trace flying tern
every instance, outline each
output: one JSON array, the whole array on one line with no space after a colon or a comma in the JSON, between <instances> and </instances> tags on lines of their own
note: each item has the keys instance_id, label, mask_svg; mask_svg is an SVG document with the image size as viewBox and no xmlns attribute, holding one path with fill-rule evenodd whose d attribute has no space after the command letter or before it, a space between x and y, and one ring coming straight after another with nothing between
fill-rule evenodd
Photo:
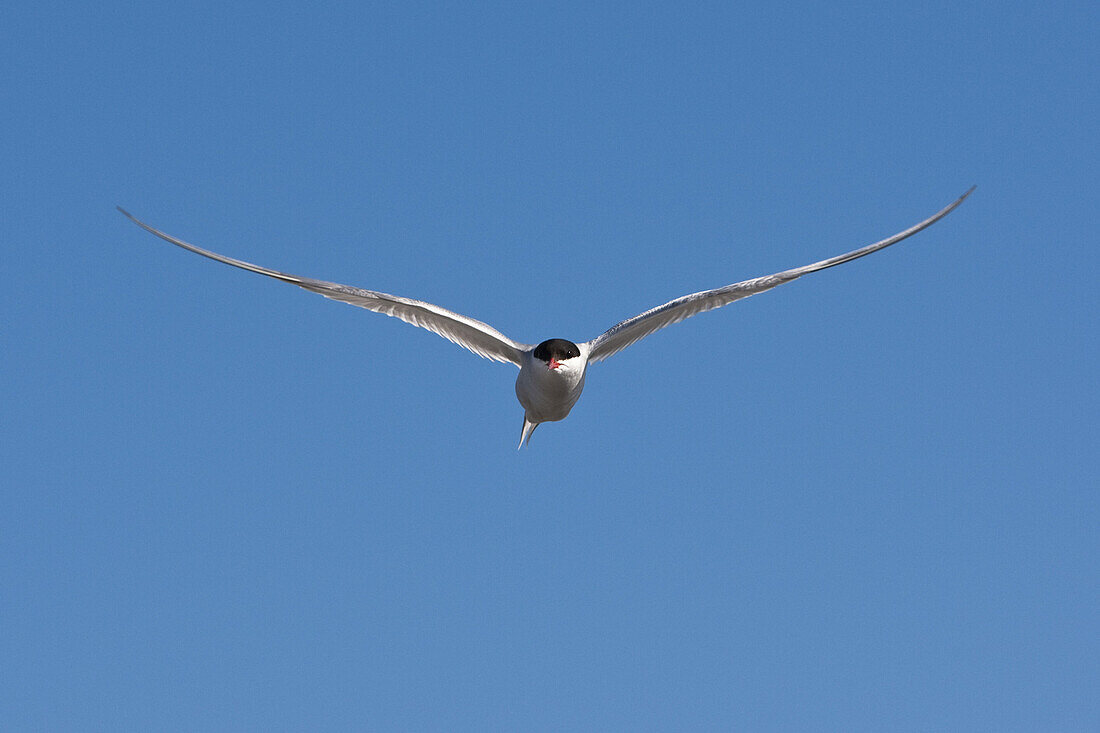
<instances>
[{"instance_id":1,"label":"flying tern","mask_svg":"<svg viewBox=\"0 0 1100 733\"><path fill-rule=\"evenodd\" d=\"M796 268L682 296L619 323L593 339L579 343L557 337L534 345L516 342L485 323L426 302L340 284L288 274L205 250L158 230L118 207L119 211L143 229L179 247L217 261L284 281L329 298L394 317L435 333L486 359L515 364L520 370L515 386L516 395L525 412L519 447L527 443L536 427L543 422L559 421L567 417L583 391L587 366L609 357L658 330L692 316L771 289L802 276L863 257L916 234L949 214L973 192L974 186L956 200L927 219L885 239L841 255Z\"/></svg>"}]
</instances>

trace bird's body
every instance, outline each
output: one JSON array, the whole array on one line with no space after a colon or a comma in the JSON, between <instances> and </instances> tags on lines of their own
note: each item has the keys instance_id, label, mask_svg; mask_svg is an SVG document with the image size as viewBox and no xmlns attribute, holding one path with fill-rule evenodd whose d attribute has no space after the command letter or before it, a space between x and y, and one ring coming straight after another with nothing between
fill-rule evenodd
<instances>
[{"instance_id":1,"label":"bird's body","mask_svg":"<svg viewBox=\"0 0 1100 733\"><path fill-rule=\"evenodd\" d=\"M140 221L121 208L121 212L144 229L173 244L211 259L287 282L327 297L398 318L414 325L428 329L485 358L512 363L520 368L515 387L517 397L525 412L520 444L521 448L539 423L564 420L580 397L589 364L605 359L655 331L699 313L714 309L789 282L803 275L850 261L887 247L924 229L950 213L972 192L973 188L951 204L922 222L879 242L809 265L681 297L621 322L592 340L578 343L563 339L550 339L534 345L516 342L484 323L425 302L345 285L287 274L214 253L170 236Z\"/></svg>"},{"instance_id":2,"label":"bird's body","mask_svg":"<svg viewBox=\"0 0 1100 733\"><path fill-rule=\"evenodd\" d=\"M527 441L537 425L543 422L561 421L567 416L579 398L584 386L587 363L587 350L578 345L563 339L551 339L540 344L523 355L515 386L516 395L524 410L524 428L521 436L520 445Z\"/></svg>"}]
</instances>

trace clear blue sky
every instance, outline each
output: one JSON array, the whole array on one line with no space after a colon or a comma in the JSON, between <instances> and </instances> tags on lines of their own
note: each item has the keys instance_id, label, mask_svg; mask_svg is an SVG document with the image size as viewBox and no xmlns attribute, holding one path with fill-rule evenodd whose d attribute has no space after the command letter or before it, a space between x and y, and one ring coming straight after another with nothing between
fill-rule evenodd
<instances>
[{"instance_id":1,"label":"clear blue sky","mask_svg":"<svg viewBox=\"0 0 1100 733\"><path fill-rule=\"evenodd\" d=\"M0 728L7 730L1100 730L1100 520L1098 440L1097 217L1100 15L1096 2L904 3L433 4L18 2L0 11L3 323L0 329ZM542 426L526 451L515 451L522 420L511 366L482 361L427 332L182 252L137 229L113 209L119 203L162 229L214 250L288 271L428 300L487 321L519 341L592 338L619 320L682 294L811 262L887 236L935 212L975 183L978 191L950 217L902 245L669 328L590 370L585 394L567 421Z\"/></svg>"}]
</instances>

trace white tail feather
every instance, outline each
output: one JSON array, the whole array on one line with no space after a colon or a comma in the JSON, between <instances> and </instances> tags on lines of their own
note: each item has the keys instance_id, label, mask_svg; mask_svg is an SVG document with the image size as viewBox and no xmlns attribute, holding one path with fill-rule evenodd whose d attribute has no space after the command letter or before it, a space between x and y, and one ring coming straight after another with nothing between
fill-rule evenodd
<instances>
[{"instance_id":1,"label":"white tail feather","mask_svg":"<svg viewBox=\"0 0 1100 733\"><path fill-rule=\"evenodd\" d=\"M517 450L521 449L525 444L529 444L531 434L532 434L539 423L529 421L525 413L521 438Z\"/></svg>"}]
</instances>

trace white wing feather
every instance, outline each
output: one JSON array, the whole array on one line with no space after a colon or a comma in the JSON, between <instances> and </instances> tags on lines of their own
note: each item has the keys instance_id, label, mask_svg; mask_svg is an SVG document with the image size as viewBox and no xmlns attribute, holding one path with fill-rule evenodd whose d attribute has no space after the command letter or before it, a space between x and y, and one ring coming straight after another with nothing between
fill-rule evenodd
<instances>
[{"instance_id":1,"label":"white wing feather","mask_svg":"<svg viewBox=\"0 0 1100 733\"><path fill-rule=\"evenodd\" d=\"M796 279L803 275L854 260L894 244L924 229L953 211L973 191L974 186L955 201L929 218L884 240L841 255L801 267L728 285L723 287L691 294L676 299L621 322L596 338L583 345L589 349L589 361L594 362L603 360L658 330L700 313L721 307Z\"/></svg>"},{"instance_id":2,"label":"white wing feather","mask_svg":"<svg viewBox=\"0 0 1100 733\"><path fill-rule=\"evenodd\" d=\"M142 222L118 206L119 211L145 230L175 245L217 261L293 284L326 297L394 317L437 334L482 357L501 362L508 362L521 366L521 354L533 347L512 340L485 323L425 302L345 285L291 275L211 252L173 237Z\"/></svg>"}]
</instances>

